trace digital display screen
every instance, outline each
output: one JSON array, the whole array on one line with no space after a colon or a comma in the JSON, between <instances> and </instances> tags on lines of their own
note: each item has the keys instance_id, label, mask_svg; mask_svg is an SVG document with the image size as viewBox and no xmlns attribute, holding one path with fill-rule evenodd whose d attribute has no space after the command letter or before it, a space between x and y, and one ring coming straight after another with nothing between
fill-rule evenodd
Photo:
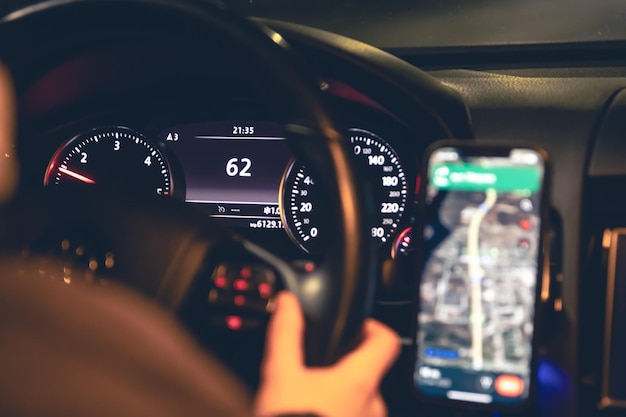
<instances>
[{"instance_id":1,"label":"digital display screen","mask_svg":"<svg viewBox=\"0 0 626 417\"><path fill-rule=\"evenodd\" d=\"M445 147L436 149L429 157L425 193L424 258L421 268L415 366L413 378L416 389L425 396L479 404L520 405L529 395L533 349L534 320L540 261L542 187L545 168L543 158L537 151L529 149L504 149L500 152L484 152L492 156L476 155L484 150L477 146L470 149Z\"/></svg>"},{"instance_id":2,"label":"digital display screen","mask_svg":"<svg viewBox=\"0 0 626 417\"><path fill-rule=\"evenodd\" d=\"M237 227L277 229L282 228L278 202L280 184L285 170L292 156L291 151L277 124L270 122L219 121L173 126L163 130L159 135L159 141L167 146L175 156L183 172L186 186L185 198L186 202L198 205L210 216L220 218L228 225Z\"/></svg>"}]
</instances>

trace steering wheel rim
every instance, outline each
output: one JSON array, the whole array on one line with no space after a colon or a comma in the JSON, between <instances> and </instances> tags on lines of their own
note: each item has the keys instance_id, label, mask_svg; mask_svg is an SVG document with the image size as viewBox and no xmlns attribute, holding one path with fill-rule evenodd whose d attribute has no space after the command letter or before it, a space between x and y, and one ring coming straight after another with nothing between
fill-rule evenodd
<instances>
[{"instance_id":1,"label":"steering wheel rim","mask_svg":"<svg viewBox=\"0 0 626 417\"><path fill-rule=\"evenodd\" d=\"M331 246L319 268L315 272L302 275L287 285L300 299L306 318L305 352L310 365L327 365L333 363L356 342L363 321L371 308L375 282L372 244L366 236L366 219L362 212L363 191L357 183L339 131L325 108L320 92L312 78L307 78L288 52L288 46L280 35L249 21L230 14L213 5L182 0L171 2L164 0L52 0L13 13L0 21L0 39L21 39L18 43L3 42L0 55L15 75L18 93L23 92L37 75L26 69L39 59L38 68L54 55L48 48L56 42L78 34L86 27L96 30L104 25L129 25L129 16L144 16L140 26L154 29L167 22L167 32L182 29L207 36L217 34L226 39L245 57L253 73L263 72L261 88L276 120L283 125L288 140L296 156L303 159L319 176L319 180L333 203L331 220L337 227L335 245ZM271 262L271 255L251 243L234 238L249 250ZM304 285L314 280L318 285ZM49 62L43 65L49 68L54 64Z\"/></svg>"}]
</instances>

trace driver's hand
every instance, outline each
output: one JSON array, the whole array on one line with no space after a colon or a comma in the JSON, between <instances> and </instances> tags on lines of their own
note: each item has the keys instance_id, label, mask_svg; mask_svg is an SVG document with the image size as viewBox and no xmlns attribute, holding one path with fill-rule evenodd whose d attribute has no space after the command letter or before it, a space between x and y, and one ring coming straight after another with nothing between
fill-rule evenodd
<instances>
[{"instance_id":1,"label":"driver's hand","mask_svg":"<svg viewBox=\"0 0 626 417\"><path fill-rule=\"evenodd\" d=\"M357 348L345 356L331 367L309 368L304 365L304 318L297 299L294 295L284 292L277 295L275 311L269 323L265 355L262 367L262 378L261 385L255 400L255 417L270 417L288 414L313 414L322 417L383 417L387 415L387 410L379 390L379 386L383 377L394 362L400 351L399 339L395 332L376 320L369 319L364 323L363 340Z\"/></svg>"}]
</instances>

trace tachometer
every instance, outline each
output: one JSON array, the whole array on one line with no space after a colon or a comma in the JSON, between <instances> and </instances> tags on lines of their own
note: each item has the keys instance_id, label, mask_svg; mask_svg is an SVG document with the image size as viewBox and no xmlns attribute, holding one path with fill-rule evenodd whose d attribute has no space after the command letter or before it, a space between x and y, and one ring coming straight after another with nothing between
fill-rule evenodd
<instances>
[{"instance_id":1,"label":"tachometer","mask_svg":"<svg viewBox=\"0 0 626 417\"><path fill-rule=\"evenodd\" d=\"M172 178L168 164L159 149L142 135L126 127L109 127L92 130L76 136L57 151L50 162L45 174L44 185L80 184L115 189L121 189L132 192L162 195L170 195L172 191Z\"/></svg>"},{"instance_id":2,"label":"tachometer","mask_svg":"<svg viewBox=\"0 0 626 417\"><path fill-rule=\"evenodd\" d=\"M406 206L408 187L405 173L395 150L381 138L371 132L360 129L349 129L350 140L358 172L365 174L371 183L371 189L376 207L375 214L370 227L370 236L380 244L386 243L397 229ZM331 237L331 232L324 223L325 202L321 192L315 184L315 180L304 165L296 160L292 162L286 172L281 189L281 216L291 239L307 252L318 253Z\"/></svg>"}]
</instances>

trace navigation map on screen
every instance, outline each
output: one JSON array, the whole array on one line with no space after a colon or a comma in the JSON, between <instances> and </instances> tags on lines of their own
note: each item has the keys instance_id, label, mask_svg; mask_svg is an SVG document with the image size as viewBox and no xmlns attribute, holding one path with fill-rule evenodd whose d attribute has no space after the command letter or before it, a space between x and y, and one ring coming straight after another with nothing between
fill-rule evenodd
<instances>
[{"instance_id":1,"label":"navigation map on screen","mask_svg":"<svg viewBox=\"0 0 626 417\"><path fill-rule=\"evenodd\" d=\"M430 155L424 236L427 254L423 266L420 284L416 364L414 376L416 387L425 394L457 400L479 403L516 403L528 396L536 289L540 252L541 191L544 169L543 160L535 150L514 149L506 156L463 156L457 148L441 148Z\"/></svg>"}]
</instances>

